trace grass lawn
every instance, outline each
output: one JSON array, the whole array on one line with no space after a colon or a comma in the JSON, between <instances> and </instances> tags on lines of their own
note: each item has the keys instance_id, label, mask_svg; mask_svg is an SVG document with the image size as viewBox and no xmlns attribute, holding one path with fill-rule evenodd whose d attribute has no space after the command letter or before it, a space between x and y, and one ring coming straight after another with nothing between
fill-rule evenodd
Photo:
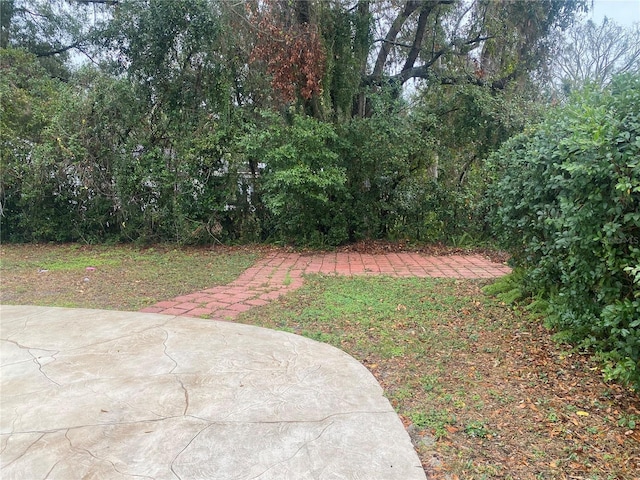
<instances>
[{"instance_id":1,"label":"grass lawn","mask_svg":"<svg viewBox=\"0 0 640 480\"><path fill-rule=\"evenodd\" d=\"M540 323L485 296L478 281L423 279L394 279L386 277L313 277L307 279L306 286L281 300L243 315L238 321L293 332L339 347L367 366L380 383L410 432L430 479L640 479L640 407L637 396L619 386L603 384L597 367L589 357L554 344Z\"/></svg>"},{"instance_id":2,"label":"grass lawn","mask_svg":"<svg viewBox=\"0 0 640 480\"><path fill-rule=\"evenodd\" d=\"M293 332L339 347L363 363L379 381L409 431L430 479L640 479L640 403L637 395L617 385L603 383L596 363L588 356L554 343L539 322L484 295L479 288L487 282L465 280L395 279L384 277L360 277L310 276L302 288L266 306L251 310L238 317L240 322ZM3 245L0 266L2 302L126 309L138 309L162 299L232 280L261 254L257 249L195 249L107 247Z\"/></svg>"},{"instance_id":3,"label":"grass lawn","mask_svg":"<svg viewBox=\"0 0 640 480\"><path fill-rule=\"evenodd\" d=\"M1 245L0 252L1 303L130 310L138 310L162 300L206 288L231 282L260 256L258 250L222 248L208 249L183 248L177 249L173 246L156 246L152 248L138 248L130 246L90 246L74 244L62 245Z\"/></svg>"}]
</instances>

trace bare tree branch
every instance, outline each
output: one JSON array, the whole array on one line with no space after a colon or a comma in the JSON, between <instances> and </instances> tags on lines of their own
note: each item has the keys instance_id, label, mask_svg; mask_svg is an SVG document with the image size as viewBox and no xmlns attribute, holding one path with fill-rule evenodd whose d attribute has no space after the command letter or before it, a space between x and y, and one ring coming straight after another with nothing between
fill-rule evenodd
<instances>
[{"instance_id":1,"label":"bare tree branch","mask_svg":"<svg viewBox=\"0 0 640 480\"><path fill-rule=\"evenodd\" d=\"M405 70L413 67L421 49L422 44L426 29L428 18L431 12L436 6L432 4L424 4L421 9L419 17L413 44L402 69Z\"/></svg>"},{"instance_id":2,"label":"bare tree branch","mask_svg":"<svg viewBox=\"0 0 640 480\"><path fill-rule=\"evenodd\" d=\"M410 49L413 45L409 44L391 41L384 38L381 38L373 40L373 43L388 43L394 46L397 46Z\"/></svg>"},{"instance_id":3,"label":"bare tree branch","mask_svg":"<svg viewBox=\"0 0 640 480\"><path fill-rule=\"evenodd\" d=\"M408 0L405 5L405 7L393 22L385 37L385 42L383 42L377 57L377 59L372 73L373 77L380 77L382 74L389 54L391 50L391 45L396 39L402 27L408 18L420 7L422 2L418 0Z\"/></svg>"},{"instance_id":4,"label":"bare tree branch","mask_svg":"<svg viewBox=\"0 0 640 480\"><path fill-rule=\"evenodd\" d=\"M100 4L112 6L118 5L120 2L120 0L76 0L77 3L84 4Z\"/></svg>"},{"instance_id":5,"label":"bare tree branch","mask_svg":"<svg viewBox=\"0 0 640 480\"><path fill-rule=\"evenodd\" d=\"M626 29L606 19L599 26L591 21L576 26L564 34L561 38L562 44L557 52L552 65L552 77L557 89L562 89L564 85L573 88L578 87L589 81L595 82L600 85L606 86L614 75L631 71L640 71L640 27L636 26Z\"/></svg>"},{"instance_id":6,"label":"bare tree branch","mask_svg":"<svg viewBox=\"0 0 640 480\"><path fill-rule=\"evenodd\" d=\"M45 52L39 52L35 55L40 58L54 56L68 51L77 48L81 45L81 42L75 42L71 44L54 50L50 50Z\"/></svg>"}]
</instances>

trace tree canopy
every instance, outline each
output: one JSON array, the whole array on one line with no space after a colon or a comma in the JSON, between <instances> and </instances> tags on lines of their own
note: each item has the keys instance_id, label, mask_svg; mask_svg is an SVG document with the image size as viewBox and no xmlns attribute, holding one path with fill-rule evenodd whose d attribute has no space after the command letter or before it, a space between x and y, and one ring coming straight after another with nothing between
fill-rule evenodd
<instances>
[{"instance_id":1,"label":"tree canopy","mask_svg":"<svg viewBox=\"0 0 640 480\"><path fill-rule=\"evenodd\" d=\"M2 2L2 68L3 120L2 237L11 239L100 240L171 240L187 243L265 239L298 243L332 244L372 237L438 240L482 235L485 229L480 200L487 180L482 164L487 155L539 114L537 79L548 64L557 30L566 29L589 2L581 0L552 0L507 2L446 0L248 0L237 2L214 0L14 0Z\"/></svg>"}]
</instances>

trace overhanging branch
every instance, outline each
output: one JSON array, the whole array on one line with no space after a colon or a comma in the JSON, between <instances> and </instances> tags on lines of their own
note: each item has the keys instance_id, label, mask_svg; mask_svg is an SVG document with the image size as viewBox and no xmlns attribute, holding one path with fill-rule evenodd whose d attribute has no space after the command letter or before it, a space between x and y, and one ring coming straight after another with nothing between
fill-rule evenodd
<instances>
[{"instance_id":1,"label":"overhanging branch","mask_svg":"<svg viewBox=\"0 0 640 480\"><path fill-rule=\"evenodd\" d=\"M387 43L394 46L397 46L405 48L411 48L412 46L413 45L403 43L395 42L384 38L381 38L373 40L373 43L378 43L382 42Z\"/></svg>"},{"instance_id":2,"label":"overhanging branch","mask_svg":"<svg viewBox=\"0 0 640 480\"><path fill-rule=\"evenodd\" d=\"M73 42L75 43L53 50L48 50L50 51L36 53L36 56L40 58L54 56L59 54L64 53L72 49L77 48L81 45L81 42Z\"/></svg>"},{"instance_id":3,"label":"overhanging branch","mask_svg":"<svg viewBox=\"0 0 640 480\"><path fill-rule=\"evenodd\" d=\"M404 8L395 19L389 29L377 57L373 72L374 77L382 75L384 67L391 49L391 45L396 39L402 27L408 18L421 6L421 2L414 0L409 0L406 3Z\"/></svg>"},{"instance_id":4,"label":"overhanging branch","mask_svg":"<svg viewBox=\"0 0 640 480\"><path fill-rule=\"evenodd\" d=\"M121 0L75 0L78 2L76 3L85 4L102 4L111 6L115 6L119 4Z\"/></svg>"}]
</instances>

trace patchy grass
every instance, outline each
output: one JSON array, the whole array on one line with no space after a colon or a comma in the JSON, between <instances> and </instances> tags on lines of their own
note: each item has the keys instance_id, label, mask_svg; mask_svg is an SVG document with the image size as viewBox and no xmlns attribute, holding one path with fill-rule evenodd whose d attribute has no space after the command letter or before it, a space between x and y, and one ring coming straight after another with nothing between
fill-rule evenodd
<instances>
[{"instance_id":1,"label":"patchy grass","mask_svg":"<svg viewBox=\"0 0 640 480\"><path fill-rule=\"evenodd\" d=\"M618 386L604 383L591 358L550 342L550 334L525 315L483 295L480 282L459 280L325 277L309 277L303 288L272 304L244 313L238 321L294 332L341 348L363 363L376 377L406 425L429 477L433 479L638 479L640 470L640 428L636 428L640 407L637 396Z\"/></svg>"},{"instance_id":2,"label":"patchy grass","mask_svg":"<svg viewBox=\"0 0 640 480\"><path fill-rule=\"evenodd\" d=\"M137 310L169 298L212 286L229 283L256 260L259 254L250 250L222 248L208 249L176 249L170 246L157 246L153 248L137 248L130 246L88 246L72 244L68 245L1 245L0 250L0 276L2 287L0 291L0 302L8 304L22 304L131 310Z\"/></svg>"},{"instance_id":3,"label":"patchy grass","mask_svg":"<svg viewBox=\"0 0 640 480\"><path fill-rule=\"evenodd\" d=\"M307 278L305 286L271 304L244 313L238 321L293 332L342 348L364 364L375 375L405 424L430 479L572 479L635 480L640 479L640 406L638 396L616 385L604 383L592 358L551 342L549 333L525 312L512 310L482 293L480 281L314 276ZM135 310L164 299L233 280L260 255L259 249L176 249L162 246L147 250L124 246L99 246L3 245L0 249L1 303L70 306Z\"/></svg>"}]
</instances>

